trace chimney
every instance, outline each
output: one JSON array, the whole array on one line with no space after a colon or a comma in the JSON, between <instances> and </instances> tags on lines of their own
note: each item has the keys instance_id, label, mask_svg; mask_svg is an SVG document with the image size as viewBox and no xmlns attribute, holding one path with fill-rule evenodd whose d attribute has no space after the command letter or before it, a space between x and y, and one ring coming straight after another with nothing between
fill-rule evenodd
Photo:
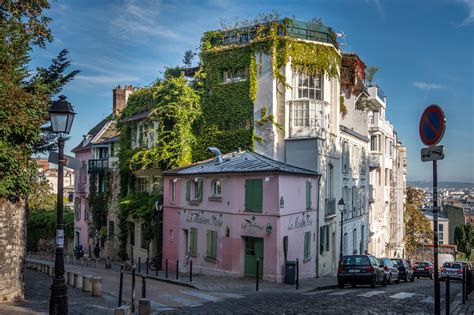
<instances>
[{"instance_id":1,"label":"chimney","mask_svg":"<svg viewBox=\"0 0 474 315\"><path fill-rule=\"evenodd\" d=\"M122 88L119 84L117 87L113 89L113 115L116 117L120 115L122 111L126 106L129 95L135 91L134 87L130 85L126 85Z\"/></svg>"}]
</instances>

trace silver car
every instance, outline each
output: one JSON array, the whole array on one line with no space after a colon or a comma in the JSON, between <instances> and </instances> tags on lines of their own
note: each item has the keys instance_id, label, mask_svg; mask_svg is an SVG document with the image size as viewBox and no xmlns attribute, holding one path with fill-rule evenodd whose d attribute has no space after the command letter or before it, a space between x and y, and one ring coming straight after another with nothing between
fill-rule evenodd
<instances>
[{"instance_id":1,"label":"silver car","mask_svg":"<svg viewBox=\"0 0 474 315\"><path fill-rule=\"evenodd\" d=\"M451 280L452 279L462 280L463 274L463 266L461 262L445 262L442 267L441 270L440 276L440 280L445 280L447 276L449 276Z\"/></svg>"}]
</instances>

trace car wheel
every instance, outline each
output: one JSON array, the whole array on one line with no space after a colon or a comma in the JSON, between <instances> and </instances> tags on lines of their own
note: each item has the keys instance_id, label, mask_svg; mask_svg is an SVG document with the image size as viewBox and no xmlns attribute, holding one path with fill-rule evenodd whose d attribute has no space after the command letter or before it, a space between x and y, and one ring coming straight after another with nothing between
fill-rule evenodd
<instances>
[{"instance_id":1,"label":"car wheel","mask_svg":"<svg viewBox=\"0 0 474 315\"><path fill-rule=\"evenodd\" d=\"M386 276L385 274L382 282L382 286L385 287L387 285L387 281Z\"/></svg>"},{"instance_id":2,"label":"car wheel","mask_svg":"<svg viewBox=\"0 0 474 315\"><path fill-rule=\"evenodd\" d=\"M400 282L400 277L399 275L395 281L396 284L399 284Z\"/></svg>"},{"instance_id":3,"label":"car wheel","mask_svg":"<svg viewBox=\"0 0 474 315\"><path fill-rule=\"evenodd\" d=\"M375 275L372 279L371 284L370 283L371 288L375 288L376 286L376 277Z\"/></svg>"},{"instance_id":4,"label":"car wheel","mask_svg":"<svg viewBox=\"0 0 474 315\"><path fill-rule=\"evenodd\" d=\"M420 276L417 276L417 279L420 279Z\"/></svg>"},{"instance_id":5,"label":"car wheel","mask_svg":"<svg viewBox=\"0 0 474 315\"><path fill-rule=\"evenodd\" d=\"M413 275L410 279L410 282L414 282L415 277Z\"/></svg>"},{"instance_id":6,"label":"car wheel","mask_svg":"<svg viewBox=\"0 0 474 315\"><path fill-rule=\"evenodd\" d=\"M340 281L338 281L338 288L343 289L344 287L344 282Z\"/></svg>"},{"instance_id":7,"label":"car wheel","mask_svg":"<svg viewBox=\"0 0 474 315\"><path fill-rule=\"evenodd\" d=\"M352 284L350 284L352 288L355 288L356 287L356 283L352 282L350 283Z\"/></svg>"},{"instance_id":8,"label":"car wheel","mask_svg":"<svg viewBox=\"0 0 474 315\"><path fill-rule=\"evenodd\" d=\"M432 281L434 277L433 278L433 274L429 274L431 275L429 277Z\"/></svg>"},{"instance_id":9,"label":"car wheel","mask_svg":"<svg viewBox=\"0 0 474 315\"><path fill-rule=\"evenodd\" d=\"M387 283L389 285L393 284L392 283L392 279L391 274L389 274L389 277Z\"/></svg>"},{"instance_id":10,"label":"car wheel","mask_svg":"<svg viewBox=\"0 0 474 315\"><path fill-rule=\"evenodd\" d=\"M408 277L406 274L404 277L404 282L408 282Z\"/></svg>"}]
</instances>

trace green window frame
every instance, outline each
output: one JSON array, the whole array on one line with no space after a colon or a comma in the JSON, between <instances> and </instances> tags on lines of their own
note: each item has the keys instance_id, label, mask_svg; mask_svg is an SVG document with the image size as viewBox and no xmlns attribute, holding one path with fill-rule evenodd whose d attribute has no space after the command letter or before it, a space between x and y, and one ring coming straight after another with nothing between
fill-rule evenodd
<instances>
[{"instance_id":1,"label":"green window frame","mask_svg":"<svg viewBox=\"0 0 474 315\"><path fill-rule=\"evenodd\" d=\"M312 185L311 180L307 180L306 183L306 209L309 210L312 208L312 195L311 197Z\"/></svg>"},{"instance_id":2,"label":"green window frame","mask_svg":"<svg viewBox=\"0 0 474 315\"><path fill-rule=\"evenodd\" d=\"M207 247L206 256L211 259L215 259L214 260L217 258L217 233L216 231L208 230L207 233Z\"/></svg>"},{"instance_id":3,"label":"green window frame","mask_svg":"<svg viewBox=\"0 0 474 315\"><path fill-rule=\"evenodd\" d=\"M188 201L190 201L190 181L188 180L187 179L185 187L186 199Z\"/></svg>"},{"instance_id":4,"label":"green window frame","mask_svg":"<svg viewBox=\"0 0 474 315\"><path fill-rule=\"evenodd\" d=\"M194 256L198 255L197 254L197 249L198 233L198 229L196 228L191 228L190 231L190 240L189 255Z\"/></svg>"},{"instance_id":5,"label":"green window frame","mask_svg":"<svg viewBox=\"0 0 474 315\"><path fill-rule=\"evenodd\" d=\"M307 261L311 259L311 231L307 231L309 232L305 232L304 243L304 261Z\"/></svg>"},{"instance_id":6,"label":"green window frame","mask_svg":"<svg viewBox=\"0 0 474 315\"><path fill-rule=\"evenodd\" d=\"M250 212L262 213L263 197L263 179L247 179L245 182L245 211Z\"/></svg>"}]
</instances>

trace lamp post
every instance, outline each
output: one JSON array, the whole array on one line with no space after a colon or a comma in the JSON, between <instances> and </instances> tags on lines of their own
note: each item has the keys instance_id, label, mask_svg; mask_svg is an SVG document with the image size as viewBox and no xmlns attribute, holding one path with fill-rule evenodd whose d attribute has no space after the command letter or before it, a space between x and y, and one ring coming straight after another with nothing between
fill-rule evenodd
<instances>
[{"instance_id":1,"label":"lamp post","mask_svg":"<svg viewBox=\"0 0 474 315\"><path fill-rule=\"evenodd\" d=\"M56 251L54 275L53 283L51 287L51 293L49 311L49 315L59 315L68 314L68 307L67 286L64 277L64 233L63 202L63 184L64 176L63 172L64 164L64 144L65 140L64 135L69 134L75 115L71 104L67 101L65 96L61 95L58 100L53 102L49 109L49 115L53 132L59 134L58 143L59 154L58 155L57 214L56 237Z\"/></svg>"},{"instance_id":2,"label":"lamp post","mask_svg":"<svg viewBox=\"0 0 474 315\"><path fill-rule=\"evenodd\" d=\"M344 200L342 197L338 202L337 206L341 214L341 221L340 219L341 224L341 228L340 245L340 261L342 260L343 254L343 222L345 210L345 205Z\"/></svg>"}]
</instances>

